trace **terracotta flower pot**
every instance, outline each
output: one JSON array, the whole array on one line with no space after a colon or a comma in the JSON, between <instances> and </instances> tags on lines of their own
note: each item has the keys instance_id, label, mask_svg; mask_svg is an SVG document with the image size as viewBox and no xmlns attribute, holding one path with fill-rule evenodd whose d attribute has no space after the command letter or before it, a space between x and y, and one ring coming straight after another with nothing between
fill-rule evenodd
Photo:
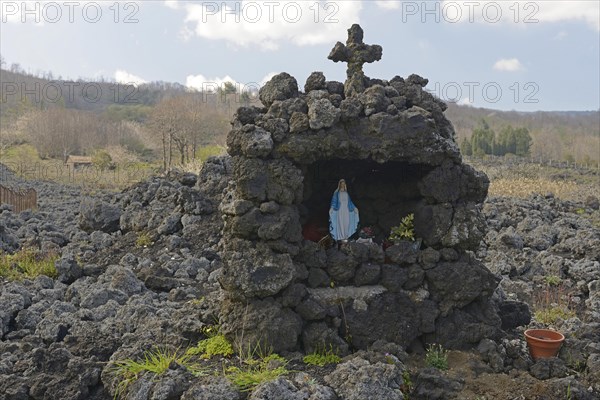
<instances>
[{"instance_id":1,"label":"terracotta flower pot","mask_svg":"<svg viewBox=\"0 0 600 400\"><path fill-rule=\"evenodd\" d=\"M563 334L549 329L529 329L524 332L531 356L535 360L542 358L550 358L556 356L565 338Z\"/></svg>"}]
</instances>

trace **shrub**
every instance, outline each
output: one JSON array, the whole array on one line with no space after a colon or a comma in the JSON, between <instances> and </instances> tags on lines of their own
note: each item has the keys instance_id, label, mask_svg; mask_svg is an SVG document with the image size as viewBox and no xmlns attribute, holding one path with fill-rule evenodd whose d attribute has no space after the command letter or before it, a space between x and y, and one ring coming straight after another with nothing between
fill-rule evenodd
<instances>
[{"instance_id":1,"label":"shrub","mask_svg":"<svg viewBox=\"0 0 600 400\"><path fill-rule=\"evenodd\" d=\"M115 167L111 155L107 151L103 150L98 150L93 154L92 158L92 162L94 166L98 168L102 171L109 169L114 169Z\"/></svg>"},{"instance_id":2,"label":"shrub","mask_svg":"<svg viewBox=\"0 0 600 400\"><path fill-rule=\"evenodd\" d=\"M412 392L414 388L414 384L413 384L409 370L404 370L402 374L402 378L403 382L401 386L401 389L407 400L409 399L408 394Z\"/></svg>"},{"instance_id":3,"label":"shrub","mask_svg":"<svg viewBox=\"0 0 600 400\"><path fill-rule=\"evenodd\" d=\"M546 324L552 324L561 319L566 320L576 316L576 314L574 311L558 306L537 310L534 314L534 318L539 322Z\"/></svg>"},{"instance_id":4,"label":"shrub","mask_svg":"<svg viewBox=\"0 0 600 400\"><path fill-rule=\"evenodd\" d=\"M552 286L558 286L561 282L561 280L559 276L553 275L549 275L544 277L544 281L545 281L547 285Z\"/></svg>"},{"instance_id":5,"label":"shrub","mask_svg":"<svg viewBox=\"0 0 600 400\"><path fill-rule=\"evenodd\" d=\"M443 349L442 345L437 345L430 344L426 350L426 354L425 361L427 366L436 368L440 370L448 370L448 359L447 361L448 354L447 350Z\"/></svg>"},{"instance_id":6,"label":"shrub","mask_svg":"<svg viewBox=\"0 0 600 400\"><path fill-rule=\"evenodd\" d=\"M414 230L414 214L410 213L402 219L400 225L392 227L390 233L389 240L393 242L400 240L408 240L415 241Z\"/></svg>"},{"instance_id":7,"label":"shrub","mask_svg":"<svg viewBox=\"0 0 600 400\"><path fill-rule=\"evenodd\" d=\"M547 276L545 279L547 285L539 286L534 289L533 302L534 318L539 322L545 324L553 324L559 319L565 320L576 316L574 306L571 302L571 297L566 286L562 283L558 277Z\"/></svg>"}]
</instances>

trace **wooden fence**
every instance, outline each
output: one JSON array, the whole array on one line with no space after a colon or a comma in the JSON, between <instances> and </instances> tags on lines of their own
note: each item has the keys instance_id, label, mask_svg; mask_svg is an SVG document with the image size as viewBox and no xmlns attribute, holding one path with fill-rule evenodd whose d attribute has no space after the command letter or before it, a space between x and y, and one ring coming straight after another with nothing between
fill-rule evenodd
<instances>
[{"instance_id":1,"label":"wooden fence","mask_svg":"<svg viewBox=\"0 0 600 400\"><path fill-rule=\"evenodd\" d=\"M8 204L13 206L13 211L17 213L21 212L28 209L33 209L37 208L37 193L34 189L20 190L14 190L4 186L0 185L0 204Z\"/></svg>"}]
</instances>

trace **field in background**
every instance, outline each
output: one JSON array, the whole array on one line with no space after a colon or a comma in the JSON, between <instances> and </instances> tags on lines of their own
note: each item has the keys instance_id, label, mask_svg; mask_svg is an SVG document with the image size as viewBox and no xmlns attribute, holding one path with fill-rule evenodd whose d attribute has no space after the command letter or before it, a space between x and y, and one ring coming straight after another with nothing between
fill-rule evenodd
<instances>
[{"instance_id":1,"label":"field in background","mask_svg":"<svg viewBox=\"0 0 600 400\"><path fill-rule=\"evenodd\" d=\"M54 159L41 159L34 147L28 144L24 144L9 148L3 153L1 162L9 168L19 177L28 180L51 181L66 185L72 185L91 190L120 190L157 173L158 169L156 164L141 162L118 163L111 169L92 166L73 169L66 166L62 161ZM0 175L0 182L4 179Z\"/></svg>"},{"instance_id":2,"label":"field in background","mask_svg":"<svg viewBox=\"0 0 600 400\"><path fill-rule=\"evenodd\" d=\"M60 160L52 159L42 159L34 147L28 144L22 144L8 149L3 152L0 162L8 167L19 177L28 180L52 181L66 185L73 185L92 190L98 189L107 190L121 190L152 175L160 174L162 165L159 160L153 163L143 162L119 162L112 168L101 168L93 166L74 169L66 167ZM225 150L222 146L212 145L199 148L196 153L196 159L176 168L198 174L204 160L211 156L223 154ZM0 184L4 179L0 175Z\"/></svg>"},{"instance_id":3,"label":"field in background","mask_svg":"<svg viewBox=\"0 0 600 400\"><path fill-rule=\"evenodd\" d=\"M583 202L590 196L600 197L600 169L593 168L569 166L535 162L519 158L493 157L486 157L482 159L465 157L465 161L478 170L485 172L490 179L489 196L503 196L525 198L537 193L543 195L551 194L560 199Z\"/></svg>"},{"instance_id":4,"label":"field in background","mask_svg":"<svg viewBox=\"0 0 600 400\"><path fill-rule=\"evenodd\" d=\"M486 173L490 180L489 196L501 196L526 198L534 194L551 195L564 200L584 202L591 197L600 198L600 169L596 168L567 166L563 164L555 164L541 163L517 157L501 157L487 156L483 158L465 157L465 162ZM7 166L18 176L24 179L50 181L68 185L74 185L90 189L121 190L152 175L161 174L161 165L158 160L152 163L142 162L118 162L113 169L104 169L93 166L75 169L68 168L60 160L40 158L34 147L28 144L22 144L8 149L3 152L0 162ZM196 153L196 158L182 166L175 167L188 172L199 173L203 163L208 157L225 153L225 148L217 145L200 147ZM0 175L0 182L6 179Z\"/></svg>"},{"instance_id":5,"label":"field in background","mask_svg":"<svg viewBox=\"0 0 600 400\"><path fill-rule=\"evenodd\" d=\"M455 129L457 143L462 143L463 138L470 138L474 130L481 126L483 119L497 135L507 126L526 128L529 132L533 140L530 153L535 158L551 159L562 162L567 161L597 166L600 162L600 111L579 111L531 112L503 111L465 106L459 106L453 103L448 103L448 108L445 113L446 117L451 121Z\"/></svg>"}]
</instances>

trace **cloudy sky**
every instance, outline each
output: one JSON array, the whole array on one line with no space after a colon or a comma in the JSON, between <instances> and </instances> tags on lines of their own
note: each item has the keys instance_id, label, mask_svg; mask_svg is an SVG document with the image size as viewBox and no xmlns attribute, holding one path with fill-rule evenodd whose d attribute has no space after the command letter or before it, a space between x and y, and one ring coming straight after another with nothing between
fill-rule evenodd
<instances>
[{"instance_id":1,"label":"cloudy sky","mask_svg":"<svg viewBox=\"0 0 600 400\"><path fill-rule=\"evenodd\" d=\"M368 76L386 79L416 73L429 79L428 89L445 100L494 109L527 111L542 110L599 110L600 103L600 1L325 1L321 0L287 1L53 1L29 2L1 0L0 51L8 69L15 62L29 72L53 71L54 76L73 79L102 77L125 83L155 81L176 82L198 88L230 81L249 86L259 85L275 73L286 71L296 77L301 87L311 71L323 71L329 80L345 80L345 66L326 59L336 41L345 42L348 27L359 22L365 31L365 43L383 45L383 60L365 67Z\"/></svg>"}]
</instances>

